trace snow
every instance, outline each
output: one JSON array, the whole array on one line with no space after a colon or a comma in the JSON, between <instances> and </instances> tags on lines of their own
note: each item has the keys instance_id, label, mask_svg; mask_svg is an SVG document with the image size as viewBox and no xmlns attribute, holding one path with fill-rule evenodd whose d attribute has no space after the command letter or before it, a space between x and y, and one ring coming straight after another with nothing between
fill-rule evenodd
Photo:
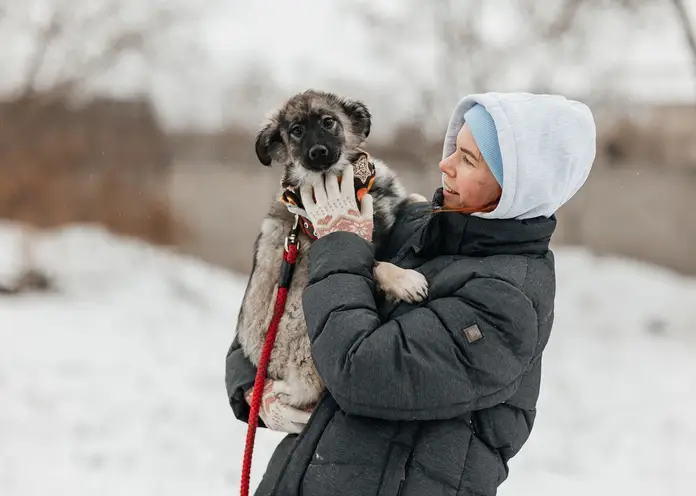
<instances>
[{"instance_id":1,"label":"snow","mask_svg":"<svg viewBox=\"0 0 696 496\"><path fill-rule=\"evenodd\" d=\"M37 264L53 275L61 288L57 293L1 297L0 302L0 458L0 494L4 496L56 495L225 495L237 493L246 425L235 420L225 398L224 357L231 340L246 279L192 258L112 235L97 227L74 226L40 234L35 246ZM696 427L691 419L696 408L696 335L690 325L696 320L696 281L632 261L595 257L582 249L556 249L559 282L554 332L545 355L543 384L536 426L527 445L511 463L511 477L500 487L501 496L523 494L547 495L692 494L696 480ZM0 280L5 283L19 264L19 232L14 224L0 225ZM252 481L255 487L280 435L263 429L258 432Z\"/></svg>"},{"instance_id":2,"label":"snow","mask_svg":"<svg viewBox=\"0 0 696 496\"><path fill-rule=\"evenodd\" d=\"M696 404L696 333L692 327L696 317L696 282L647 265L621 260L596 258L581 250L558 250L557 265L558 290L555 326L544 358L544 371L537 423L529 442L512 462L509 482L501 487L500 496L520 494L606 495L631 494L692 495L696 484L696 427L692 421Z\"/></svg>"}]
</instances>

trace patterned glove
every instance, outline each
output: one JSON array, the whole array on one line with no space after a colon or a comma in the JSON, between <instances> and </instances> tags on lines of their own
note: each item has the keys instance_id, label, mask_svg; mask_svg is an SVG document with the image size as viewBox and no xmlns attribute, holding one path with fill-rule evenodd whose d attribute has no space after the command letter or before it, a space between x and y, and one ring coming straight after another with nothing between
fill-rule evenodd
<instances>
[{"instance_id":1,"label":"patterned glove","mask_svg":"<svg viewBox=\"0 0 696 496\"><path fill-rule=\"evenodd\" d=\"M311 411L307 411L293 407L284 403L282 398L283 393L279 392L277 382L271 379L266 379L263 390L259 412L259 416L269 430L280 431L290 433L297 433L301 432L311 416ZM246 391L245 396L247 403L251 405L253 393L253 388Z\"/></svg>"},{"instance_id":2,"label":"patterned glove","mask_svg":"<svg viewBox=\"0 0 696 496\"><path fill-rule=\"evenodd\" d=\"M355 193L353 165L349 165L345 170L339 187L338 177L334 174L326 174L325 179L311 185L304 185L300 191L303 204L308 218L314 225L316 236L320 238L332 232L341 231L353 232L369 242L372 241L373 225L373 204L371 195L367 194L362 197L360 210L358 207ZM315 201L312 194L312 188L314 188Z\"/></svg>"}]
</instances>

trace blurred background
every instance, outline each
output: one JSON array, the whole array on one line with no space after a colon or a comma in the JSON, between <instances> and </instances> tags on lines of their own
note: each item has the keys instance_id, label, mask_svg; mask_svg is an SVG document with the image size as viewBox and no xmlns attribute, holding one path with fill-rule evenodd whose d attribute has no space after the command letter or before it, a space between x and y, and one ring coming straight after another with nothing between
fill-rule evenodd
<instances>
[{"instance_id":1,"label":"blurred background","mask_svg":"<svg viewBox=\"0 0 696 496\"><path fill-rule=\"evenodd\" d=\"M554 237L558 278L556 325L548 348L537 424L528 444L514 460L500 494L642 494L687 495L696 487L696 428L693 422L696 368L696 145L696 0L337 0L333 1L137 0L0 0L0 433L0 495L69 494L233 494L238 488L246 424L235 421L224 394L224 361L252 261L252 247L263 216L277 192L281 170L261 166L254 153L254 138L265 117L293 93L312 87L363 100L373 113L373 131L365 148L395 168L409 190L429 197L438 185L442 140L452 108L467 93L494 91L558 92L591 105L598 125L597 160L586 185L559 213L559 228ZM251 480L256 484L280 434L261 431Z\"/></svg>"}]
</instances>

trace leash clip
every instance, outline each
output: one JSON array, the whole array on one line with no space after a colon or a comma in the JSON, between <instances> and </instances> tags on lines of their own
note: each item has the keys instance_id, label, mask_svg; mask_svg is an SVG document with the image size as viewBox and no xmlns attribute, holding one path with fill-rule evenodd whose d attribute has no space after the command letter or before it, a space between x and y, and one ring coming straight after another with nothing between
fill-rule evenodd
<instances>
[{"instance_id":1,"label":"leash clip","mask_svg":"<svg viewBox=\"0 0 696 496\"><path fill-rule=\"evenodd\" d=\"M299 215L294 213L294 222L289 235L285 237L284 246L285 252L289 251L289 244L297 244L298 251L300 247L300 243L297 239L297 237L299 226Z\"/></svg>"}]
</instances>

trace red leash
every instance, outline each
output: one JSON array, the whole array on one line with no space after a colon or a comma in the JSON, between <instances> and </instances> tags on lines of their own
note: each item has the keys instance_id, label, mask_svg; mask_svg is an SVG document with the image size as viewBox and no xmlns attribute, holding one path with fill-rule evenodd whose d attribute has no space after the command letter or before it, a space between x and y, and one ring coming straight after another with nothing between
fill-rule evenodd
<instances>
[{"instance_id":1,"label":"red leash","mask_svg":"<svg viewBox=\"0 0 696 496\"><path fill-rule=\"evenodd\" d=\"M299 218L295 214L295 223L285 241L285 246L273 316L268 329L258 366L254 384L249 417L241 480L241 496L249 496L250 476L254 443L257 427L262 394L269 362L279 324L284 312L287 296L298 251L297 235L298 231Z\"/></svg>"}]
</instances>

